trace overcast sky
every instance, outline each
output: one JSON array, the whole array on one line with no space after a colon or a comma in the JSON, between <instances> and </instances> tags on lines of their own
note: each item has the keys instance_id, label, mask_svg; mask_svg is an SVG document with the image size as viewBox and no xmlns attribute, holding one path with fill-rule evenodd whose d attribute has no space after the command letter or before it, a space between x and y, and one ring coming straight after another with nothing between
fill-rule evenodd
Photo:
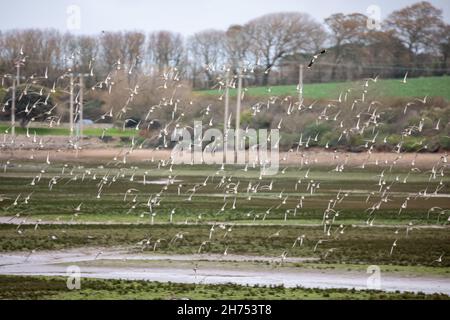
<instances>
[{"instance_id":1,"label":"overcast sky","mask_svg":"<svg viewBox=\"0 0 450 320\"><path fill-rule=\"evenodd\" d=\"M94 34L102 31L129 30L137 30L147 32L157 30L167 30L179 32L186 36L205 29L225 29L232 24L242 24L254 18L267 13L286 11L299 11L308 13L320 22L331 14L339 12L347 13L358 12L367 14L367 8L371 5L380 6L382 19L393 11L416 2L409 0L188 0L50 0L30 0L26 1L0 0L1 13L0 24L0 30L31 28L53 28L63 31L69 31L79 34ZM433 5L443 10L445 22L450 23L450 0L429 0ZM73 28L71 23L76 14L71 15L66 12L70 5L76 5L80 10L80 28Z\"/></svg>"}]
</instances>

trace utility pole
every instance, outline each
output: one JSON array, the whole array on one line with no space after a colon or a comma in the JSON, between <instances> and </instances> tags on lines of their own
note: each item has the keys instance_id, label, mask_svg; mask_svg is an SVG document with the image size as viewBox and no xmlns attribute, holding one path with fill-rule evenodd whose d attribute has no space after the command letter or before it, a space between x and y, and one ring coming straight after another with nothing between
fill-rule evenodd
<instances>
[{"instance_id":1,"label":"utility pole","mask_svg":"<svg viewBox=\"0 0 450 320\"><path fill-rule=\"evenodd\" d=\"M299 69L299 102L299 106L300 108L303 102L303 64L300 64Z\"/></svg>"},{"instance_id":2,"label":"utility pole","mask_svg":"<svg viewBox=\"0 0 450 320\"><path fill-rule=\"evenodd\" d=\"M21 85L20 84L20 70L21 60L18 60L16 64L17 73L16 74L17 82L17 86Z\"/></svg>"},{"instance_id":3,"label":"utility pole","mask_svg":"<svg viewBox=\"0 0 450 320\"><path fill-rule=\"evenodd\" d=\"M20 84L20 67L24 60L21 58L17 58L15 63L16 69L16 75L15 80L13 76L12 96L11 117L11 132L12 136L15 136L15 128L16 124L15 120L16 102L16 89Z\"/></svg>"},{"instance_id":4,"label":"utility pole","mask_svg":"<svg viewBox=\"0 0 450 320\"><path fill-rule=\"evenodd\" d=\"M15 120L16 94L16 78L15 80L13 76L12 96L11 116L11 133L14 138L15 135Z\"/></svg>"},{"instance_id":5,"label":"utility pole","mask_svg":"<svg viewBox=\"0 0 450 320\"><path fill-rule=\"evenodd\" d=\"M73 116L74 110L74 99L73 95L74 83L74 77L73 73L70 73L70 107L69 114L70 132L70 136L73 137L74 129L74 114Z\"/></svg>"},{"instance_id":6,"label":"utility pole","mask_svg":"<svg viewBox=\"0 0 450 320\"><path fill-rule=\"evenodd\" d=\"M223 150L223 163L226 163L226 151L228 147L228 127L229 107L229 89L230 81L229 79L230 71L228 68L226 72L225 83L225 101L224 122L224 129Z\"/></svg>"},{"instance_id":7,"label":"utility pole","mask_svg":"<svg viewBox=\"0 0 450 320\"><path fill-rule=\"evenodd\" d=\"M79 131L80 139L84 138L83 137L83 114L84 94L84 74L80 74L80 78L79 82L80 90L79 103L80 107L79 114Z\"/></svg>"},{"instance_id":8,"label":"utility pole","mask_svg":"<svg viewBox=\"0 0 450 320\"><path fill-rule=\"evenodd\" d=\"M78 105L79 107L77 112L78 116L78 124L76 127L76 139L77 141L83 138L83 122L84 100L84 77L90 76L90 74L76 73L70 72L72 73L68 74L70 77L70 132L72 137L75 125L74 106L74 91L73 93L74 87L74 82L77 77L79 77L79 81L78 85L80 89L78 95L79 96Z\"/></svg>"},{"instance_id":9,"label":"utility pole","mask_svg":"<svg viewBox=\"0 0 450 320\"><path fill-rule=\"evenodd\" d=\"M240 145L240 137L239 133L240 125L240 116L241 106L242 86L242 72L239 68L238 79L237 99L236 106L236 113L235 138L236 161L237 163L237 153L239 149Z\"/></svg>"}]
</instances>

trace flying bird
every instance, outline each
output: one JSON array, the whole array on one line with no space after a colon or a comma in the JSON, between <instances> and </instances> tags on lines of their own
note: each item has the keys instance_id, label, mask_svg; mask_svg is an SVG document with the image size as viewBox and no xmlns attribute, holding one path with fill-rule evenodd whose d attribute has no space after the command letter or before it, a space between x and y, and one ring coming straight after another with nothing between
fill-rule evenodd
<instances>
[{"instance_id":1,"label":"flying bird","mask_svg":"<svg viewBox=\"0 0 450 320\"><path fill-rule=\"evenodd\" d=\"M308 65L308 68L311 68L317 59L322 55L328 52L325 49L321 51L313 56Z\"/></svg>"}]
</instances>

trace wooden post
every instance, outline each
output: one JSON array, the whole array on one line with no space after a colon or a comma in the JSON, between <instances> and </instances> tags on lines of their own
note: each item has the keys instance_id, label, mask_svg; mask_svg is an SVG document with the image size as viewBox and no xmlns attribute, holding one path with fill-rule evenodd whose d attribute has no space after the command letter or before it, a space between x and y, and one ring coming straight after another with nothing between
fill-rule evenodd
<instances>
[{"instance_id":1,"label":"wooden post","mask_svg":"<svg viewBox=\"0 0 450 320\"><path fill-rule=\"evenodd\" d=\"M235 135L235 139L236 161L234 162L237 162L237 153L239 149L240 145L240 137L239 133L240 125L241 102L242 90L242 75L241 70L239 70L238 79L237 99L236 106L236 116Z\"/></svg>"},{"instance_id":2,"label":"wooden post","mask_svg":"<svg viewBox=\"0 0 450 320\"><path fill-rule=\"evenodd\" d=\"M83 137L83 113L84 95L84 76L82 73L80 76L80 83L79 81L80 89L80 98L79 96L80 101L79 120L79 129L80 139L84 138Z\"/></svg>"},{"instance_id":3,"label":"wooden post","mask_svg":"<svg viewBox=\"0 0 450 320\"><path fill-rule=\"evenodd\" d=\"M14 138L15 135L15 120L16 102L16 80L17 79L13 78L12 95L11 115L11 133Z\"/></svg>"},{"instance_id":4,"label":"wooden post","mask_svg":"<svg viewBox=\"0 0 450 320\"><path fill-rule=\"evenodd\" d=\"M230 71L228 68L226 72L225 83L225 101L224 120L224 124L223 151L223 164L227 163L226 162L226 153L228 142L228 127L229 107L229 89L230 81L229 79Z\"/></svg>"},{"instance_id":5,"label":"wooden post","mask_svg":"<svg viewBox=\"0 0 450 320\"><path fill-rule=\"evenodd\" d=\"M303 102L303 64L300 64L299 69L299 106L300 108Z\"/></svg>"},{"instance_id":6,"label":"wooden post","mask_svg":"<svg viewBox=\"0 0 450 320\"><path fill-rule=\"evenodd\" d=\"M70 136L73 137L74 131L74 114L73 116L74 110L74 99L73 94L74 84L74 80L73 73L70 73L70 105L69 114L70 120L69 118L70 128Z\"/></svg>"}]
</instances>

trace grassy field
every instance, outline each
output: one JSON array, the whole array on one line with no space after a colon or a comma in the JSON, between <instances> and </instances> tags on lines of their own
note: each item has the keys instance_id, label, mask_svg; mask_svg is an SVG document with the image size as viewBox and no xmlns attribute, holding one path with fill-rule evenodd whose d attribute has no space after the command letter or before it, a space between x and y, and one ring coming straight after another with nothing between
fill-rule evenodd
<instances>
[{"instance_id":1,"label":"grassy field","mask_svg":"<svg viewBox=\"0 0 450 320\"><path fill-rule=\"evenodd\" d=\"M183 284L116 280L82 279L80 290L69 291L66 286L67 279L62 277L36 277L0 276L0 299L86 299L172 299L237 299L254 300L315 299L413 299L417 300L428 299L449 299L447 295L438 294L428 295L421 293L403 293L395 292L389 293L368 290L361 291L341 289L315 289L299 288L239 286L230 284L216 285Z\"/></svg>"},{"instance_id":2,"label":"grassy field","mask_svg":"<svg viewBox=\"0 0 450 320\"><path fill-rule=\"evenodd\" d=\"M119 128L112 128L108 129L103 133L103 128L86 128L82 131L85 136L100 137L103 135L105 136L118 137L130 137L138 135L138 131L131 129L127 129L123 130ZM39 136L44 135L65 136L69 136L70 130L66 128L44 128L30 127L28 131L32 137L35 133ZM16 134L23 135L27 133L27 128L17 127L16 130ZM11 130L9 126L4 125L0 125L0 132L3 133L10 132Z\"/></svg>"},{"instance_id":3,"label":"grassy field","mask_svg":"<svg viewBox=\"0 0 450 320\"><path fill-rule=\"evenodd\" d=\"M162 167L150 162L141 163L137 166L127 166L120 162L102 163L44 163L16 160L0 171L0 229L0 252L58 250L73 248L125 248L135 253L152 252L159 254L197 254L202 243L201 253L222 255L226 249L230 255L276 257L282 256L314 259L313 263L286 262L285 268L332 269L344 272L364 268L368 265L381 265L385 271L405 273L415 276L449 276L450 260L445 254L440 262L435 261L443 254L450 252L449 211L429 211L431 207L449 208L450 178L445 175L433 178L426 169L412 172L405 168L378 167L350 168L342 172L333 172L334 164L306 169L290 166L274 176L259 178L260 170L228 166L222 171L216 166L190 166ZM214 299L440 299L448 296L367 291L270 288L229 285L195 285L133 281L83 279L82 290L68 291L62 278L0 276L0 299L169 299L173 298ZM380 174L389 188L389 197L371 217L366 210L380 199ZM337 213L325 218L326 227L322 226L325 211L331 201L341 198L334 207ZM428 189L432 193L436 185L440 185L439 197L418 197L418 191ZM313 181L321 186L312 194L307 187ZM249 186L273 186L254 193ZM399 208L407 197L409 206L399 213ZM302 245L292 245L300 235L303 239ZM142 239L151 239L151 245L142 245ZM153 224L148 206L152 200ZM86 263L108 263L108 259ZM157 239L162 239L156 249L153 245ZM366 225L369 217L373 220L373 226ZM391 255L391 248L395 240L397 246ZM270 268L263 263L256 268ZM99 184L103 190L98 198ZM183 239L172 241L181 234ZM132 261L137 266L143 261ZM409 183L402 183L407 176Z\"/></svg>"},{"instance_id":4,"label":"grassy field","mask_svg":"<svg viewBox=\"0 0 450 320\"><path fill-rule=\"evenodd\" d=\"M442 77L430 77L412 78L407 80L407 84L403 84L400 79L380 79L375 84L370 81L371 94L376 95L380 95L386 97L418 97L422 98L427 95L431 97L442 97L450 102L450 76L444 76ZM360 81L356 82L343 82L331 83L309 84L304 85L304 97L311 99L336 99L340 93L351 88L360 88L364 82ZM249 87L246 94L252 96L294 96L298 95L295 85L284 85L284 86L262 87ZM221 93L216 90L203 90L195 92L199 95L217 95ZM231 95L236 95L236 90L230 90Z\"/></svg>"},{"instance_id":5,"label":"grassy field","mask_svg":"<svg viewBox=\"0 0 450 320\"><path fill-rule=\"evenodd\" d=\"M366 202L367 195L380 189L377 185L379 170L356 169L334 174L322 169L311 170L308 178L320 183L320 190L311 195L307 190L307 182L296 186L299 177L306 173L293 167L274 177L258 180L258 170L243 171L231 168L221 175L215 175L212 167L181 167L171 172L166 169L159 169L154 165L130 169L110 167L68 167L62 175L62 167L56 164L46 169L39 182L34 187L29 184L39 169L25 163L0 174L0 194L4 198L0 204L3 218L8 220L17 217L16 222L42 220L41 225L0 225L0 251L55 249L88 246L131 246L148 237L166 239L157 250L167 253L196 253L203 240L208 239L212 223L216 223L216 231L203 251L211 253L222 253L228 245L230 253L278 256L288 250L289 256L316 257L327 263L378 263L404 265L427 265L439 267L450 267L450 259L445 259L438 265L433 261L444 252L450 252L450 235L446 226L448 217L436 211L428 212L431 207L448 208L448 197L436 197L427 199L410 197L408 207L399 215L399 208L407 196L429 186L429 174L425 172L411 174L411 183L394 183L397 176L402 180L408 173L400 170L386 173L386 181L391 183L390 199L376 212L373 229L365 225L369 216L366 210L372 202ZM340 189L348 195L336 208L340 215L327 219L328 236L321 224L330 199L335 199ZM254 194L245 192L249 183L267 185L273 180L273 189ZM147 181L162 181L170 175L179 181L172 184L142 184L144 171ZM98 181L107 175L109 183L104 186L101 197L97 199ZM148 205L149 197L161 199L153 206L154 222L152 226ZM292 244L299 235L305 235L305 246L292 248ZM178 233L185 234L184 240L173 244L167 243ZM443 177L441 193L449 193L448 177ZM96 222L104 225L71 225L70 222ZM394 255L388 254L395 239L399 242ZM227 185L239 182L236 195ZM58 182L49 190L50 180L58 175ZM227 183L218 188L223 175L227 176ZM190 202L188 189L197 189ZM62 225L47 225L47 221L56 221ZM318 240L327 240L315 250ZM14 202L19 193L22 197L15 206ZM303 206L295 211L301 197ZM31 195L27 205L23 200L27 195ZM440 226L430 230L422 226ZM111 177L117 175L116 182L112 184ZM209 175L207 186L201 186ZM80 212L74 210L81 203ZM174 210L171 224L169 215ZM137 190L127 195L129 189ZM280 231L279 236L270 237Z\"/></svg>"},{"instance_id":6,"label":"grassy field","mask_svg":"<svg viewBox=\"0 0 450 320\"><path fill-rule=\"evenodd\" d=\"M299 184L298 180L305 176L307 171L292 167L277 175L259 180L259 170L242 171L237 168L230 168L218 176L217 168L202 166L191 167L181 166L171 172L166 168L158 168L154 163L131 169L117 168L113 165L101 168L85 166L81 167L69 165L63 170L62 164L54 164L50 167L26 163L17 164L0 174L0 194L6 198L0 205L4 210L3 215L11 217L21 212L23 217L48 221L111 222L150 223L150 216L147 203L150 195L158 195L162 199L153 210L155 223L168 223L170 212L176 209L172 219L173 223L226 221L236 223L282 224L290 225L307 224L322 224L324 210L340 190L347 192L347 196L336 209L341 212L335 224L365 224L369 216L366 210L374 200L366 202L368 196L379 189L377 177L383 169L349 169L343 173L331 172L326 168L309 169L308 179ZM385 180L392 185L390 198L376 213L375 224L404 225L410 222L414 225L445 224L448 215L440 215L437 211L427 212L432 207L448 208L448 197L438 197L423 199L417 196L409 200L408 208L399 214L399 209L407 196L425 188L430 184L428 172L412 174L403 169L386 173ZM104 188L101 197L97 198L99 178L106 176L117 176L116 183L109 183ZM273 180L272 189L258 192L247 192L248 185L269 185ZM23 203L11 206L19 193L24 197L32 193L29 206ZM449 177L444 176L435 181L444 183L440 193L449 193ZM306 189L311 180L320 183L320 188L313 195ZM40 182L33 186L29 184L44 167ZM237 194L225 186L230 183L240 183ZM48 182L57 175L59 181L50 191ZM138 190L125 199L125 192L130 189ZM176 181L167 185L166 181L170 174ZM227 181L219 188L222 176L228 176ZM74 209L81 203L81 210L75 215ZM196 191L190 199L190 190L195 187ZM303 207L294 210L301 200ZM142 184L145 172L147 185ZM401 183L408 176L408 183ZM208 185L202 186L206 179Z\"/></svg>"},{"instance_id":7,"label":"grassy field","mask_svg":"<svg viewBox=\"0 0 450 320\"><path fill-rule=\"evenodd\" d=\"M433 261L444 252L450 252L450 236L448 230L444 229L429 230L423 229L412 230L407 236L404 228L399 234L395 234L397 228L387 227L371 228L347 227L344 234L334 231L331 237L324 235L322 227L274 226L235 226L225 237L228 227L224 230L220 229L209 239L211 226L202 224L196 225L163 225L41 225L37 229L32 225L20 227L21 233L17 233L17 227L12 225L0 225L0 251L60 250L68 248L102 246L107 247L122 246L153 251L153 246L145 247L137 243L144 239L164 239L156 250L160 253L175 254L196 254L202 241L208 240L201 252L222 254L227 247L230 254L279 257L285 250L292 257L312 257L320 259L321 263L420 265L433 266L437 268L450 267L450 261L446 258L440 265ZM298 235L305 235L304 245L291 248ZM171 244L171 239L182 232L185 238ZM396 254L390 255L391 244L397 239ZM317 242L322 239L327 241L316 247ZM276 237L269 237L279 231L280 235Z\"/></svg>"}]
</instances>

